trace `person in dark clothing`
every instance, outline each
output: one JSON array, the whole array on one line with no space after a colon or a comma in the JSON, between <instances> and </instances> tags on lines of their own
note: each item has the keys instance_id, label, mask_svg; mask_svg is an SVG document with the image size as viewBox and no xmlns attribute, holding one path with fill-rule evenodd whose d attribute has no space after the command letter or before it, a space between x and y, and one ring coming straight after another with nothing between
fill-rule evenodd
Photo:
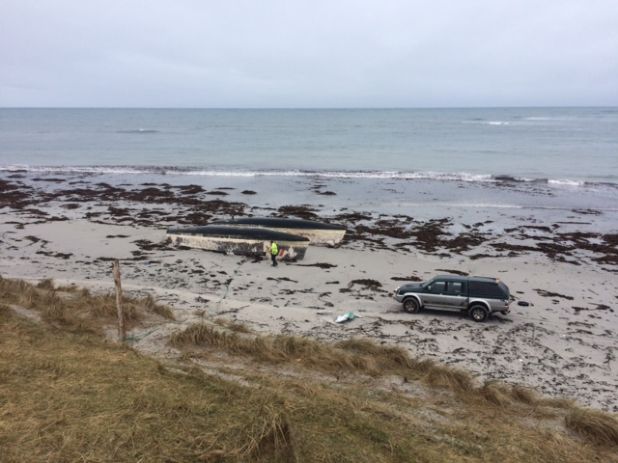
<instances>
[{"instance_id":1,"label":"person in dark clothing","mask_svg":"<svg viewBox=\"0 0 618 463\"><path fill-rule=\"evenodd\" d=\"M279 253L279 248L278 244L274 241L271 241L270 253L271 253L272 266L276 267L278 265L276 259Z\"/></svg>"}]
</instances>

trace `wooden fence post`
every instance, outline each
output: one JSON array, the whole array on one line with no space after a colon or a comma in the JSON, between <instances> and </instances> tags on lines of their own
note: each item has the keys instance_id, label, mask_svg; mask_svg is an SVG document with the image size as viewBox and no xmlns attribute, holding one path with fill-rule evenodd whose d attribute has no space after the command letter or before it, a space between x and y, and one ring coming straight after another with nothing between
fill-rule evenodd
<instances>
[{"instance_id":1,"label":"wooden fence post","mask_svg":"<svg viewBox=\"0 0 618 463\"><path fill-rule=\"evenodd\" d=\"M126 337L125 326L125 321L123 309L122 304L122 290L121 281L120 266L119 262L116 258L113 262L112 267L116 291L116 303L117 307L118 327L118 337L120 342L124 342Z\"/></svg>"}]
</instances>

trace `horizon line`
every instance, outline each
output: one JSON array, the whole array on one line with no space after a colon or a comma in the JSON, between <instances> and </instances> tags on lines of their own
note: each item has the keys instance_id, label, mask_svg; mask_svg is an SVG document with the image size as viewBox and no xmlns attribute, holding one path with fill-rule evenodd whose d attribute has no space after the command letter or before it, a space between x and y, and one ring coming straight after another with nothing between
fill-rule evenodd
<instances>
[{"instance_id":1,"label":"horizon line","mask_svg":"<svg viewBox=\"0 0 618 463\"><path fill-rule=\"evenodd\" d=\"M594 108L618 108L618 104L614 105L513 105L499 106L495 105L485 106L352 106L348 107L340 106L326 107L280 106L248 107L234 106L226 107L206 106L202 107L198 106L0 106L0 110L23 109L54 110L63 110L67 109L76 110L123 110L127 109L146 110L425 110L458 109L545 109L554 108L571 109Z\"/></svg>"}]
</instances>

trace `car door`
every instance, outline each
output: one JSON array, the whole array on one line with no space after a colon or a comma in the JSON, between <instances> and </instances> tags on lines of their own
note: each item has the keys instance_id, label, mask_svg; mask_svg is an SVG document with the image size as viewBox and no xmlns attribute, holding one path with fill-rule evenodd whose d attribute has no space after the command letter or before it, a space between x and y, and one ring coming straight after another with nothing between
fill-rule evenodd
<instances>
[{"instance_id":1,"label":"car door","mask_svg":"<svg viewBox=\"0 0 618 463\"><path fill-rule=\"evenodd\" d=\"M466 308L467 300L467 293L466 282L463 280L448 280L442 303L444 309L459 311Z\"/></svg>"},{"instance_id":2,"label":"car door","mask_svg":"<svg viewBox=\"0 0 618 463\"><path fill-rule=\"evenodd\" d=\"M426 308L431 308L440 309L444 307L444 294L446 290L446 281L437 279L433 281L425 287L422 295L423 305Z\"/></svg>"}]
</instances>

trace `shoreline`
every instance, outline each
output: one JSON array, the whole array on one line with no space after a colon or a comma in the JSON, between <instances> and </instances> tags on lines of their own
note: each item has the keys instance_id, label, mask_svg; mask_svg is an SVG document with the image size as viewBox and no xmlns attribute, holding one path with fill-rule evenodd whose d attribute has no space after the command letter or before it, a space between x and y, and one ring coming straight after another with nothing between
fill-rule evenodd
<instances>
[{"instance_id":1,"label":"shoreline","mask_svg":"<svg viewBox=\"0 0 618 463\"><path fill-rule=\"evenodd\" d=\"M327 214L324 208L300 204L258 205L254 194L196 185L175 186L160 184L121 186L92 182L70 186L60 182L42 182L54 188L45 188L0 176L1 240L0 274L5 277L48 278L70 282L91 282L94 288L105 289L111 281L108 258L122 259L123 279L129 291L151 291L178 310L180 325L200 318L199 312L245 322L257 331L303 335L331 341L361 336L404 347L419 356L464 366L484 379L498 379L535 387L546 394L571 396L582 403L617 412L612 395L618 386L616 348L618 284L614 281L618 266L614 233L594 231L598 213L586 211L565 214L564 223L540 224L534 220L523 221L504 236L494 223L466 223L452 217L424 220L400 214L381 216L373 212L338 209ZM304 261L271 269L267 263L207 252L174 249L162 243L166 224L200 224L216 218L250 214L267 215L274 213L305 218L326 217L349 228L347 239L338 249L311 246ZM403 313L390 294L404 279L422 279L452 271L497 276L505 281L515 296L532 304L526 308L513 304L511 314L479 325L459 315L427 311L414 315ZM344 325L334 324L335 317L351 310L362 317ZM330 191L316 182L306 184L310 193Z\"/></svg>"},{"instance_id":2,"label":"shoreline","mask_svg":"<svg viewBox=\"0 0 618 463\"><path fill-rule=\"evenodd\" d=\"M341 180L395 180L460 182L488 184L507 188L519 185L566 187L605 187L609 189L618 189L618 184L612 175L604 179L568 178L560 177L552 178L545 176L536 177L498 173L486 173L463 171L430 171L366 170L345 170L277 169L240 169L222 167L210 169L192 166L143 165L33 165L9 164L0 166L0 172L10 176L29 175L42 176L36 181L61 181L53 178L44 179L46 175L57 175L61 177L69 175L122 175L143 176L156 175L164 177L180 177L188 181L192 178L212 178L227 179L237 177L253 179L279 177L317 179L318 181Z\"/></svg>"}]
</instances>

